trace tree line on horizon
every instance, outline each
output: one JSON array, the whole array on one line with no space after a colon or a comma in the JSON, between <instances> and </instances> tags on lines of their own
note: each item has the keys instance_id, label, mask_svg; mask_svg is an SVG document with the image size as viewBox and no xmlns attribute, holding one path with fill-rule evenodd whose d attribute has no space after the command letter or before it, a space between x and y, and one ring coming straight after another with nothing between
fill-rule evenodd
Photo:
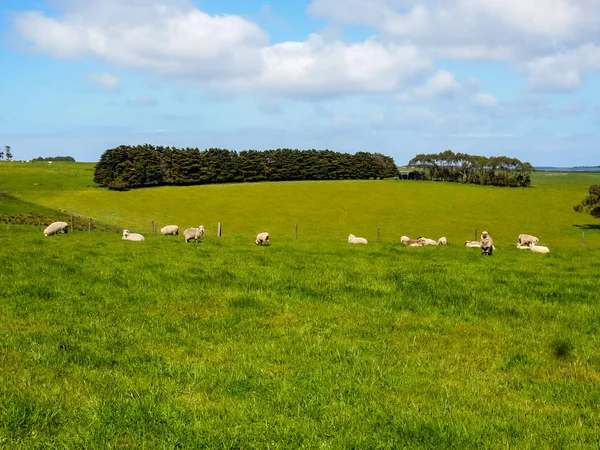
<instances>
[{"instance_id":1,"label":"tree line on horizon","mask_svg":"<svg viewBox=\"0 0 600 450\"><path fill-rule=\"evenodd\" d=\"M518 159L504 156L496 156L490 157L471 155L463 153L454 153L451 149L437 154L419 154L409 161L408 166L426 172L426 180L453 182L510 187L526 187L530 185L531 181L530 175L535 169L529 162L522 162Z\"/></svg>"},{"instance_id":2,"label":"tree line on horizon","mask_svg":"<svg viewBox=\"0 0 600 450\"><path fill-rule=\"evenodd\" d=\"M398 177L398 170L392 158L378 153L358 152L354 155L327 150L308 150L288 149L231 151L226 149L212 148L208 149L164 147L145 144L134 146L123 145L104 151L95 167L94 182L101 186L116 190L124 190L143 187L171 185L188 185L245 182L274 181L317 180L372 179Z\"/></svg>"}]
</instances>

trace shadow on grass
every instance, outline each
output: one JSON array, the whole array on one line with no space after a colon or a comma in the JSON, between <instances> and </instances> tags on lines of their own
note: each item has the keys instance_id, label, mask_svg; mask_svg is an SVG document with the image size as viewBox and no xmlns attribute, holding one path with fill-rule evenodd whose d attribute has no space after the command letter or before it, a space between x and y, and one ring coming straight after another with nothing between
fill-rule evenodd
<instances>
[{"instance_id":1,"label":"shadow on grass","mask_svg":"<svg viewBox=\"0 0 600 450\"><path fill-rule=\"evenodd\" d=\"M584 225L576 224L572 225L582 230L600 230L600 224L582 224Z\"/></svg>"}]
</instances>

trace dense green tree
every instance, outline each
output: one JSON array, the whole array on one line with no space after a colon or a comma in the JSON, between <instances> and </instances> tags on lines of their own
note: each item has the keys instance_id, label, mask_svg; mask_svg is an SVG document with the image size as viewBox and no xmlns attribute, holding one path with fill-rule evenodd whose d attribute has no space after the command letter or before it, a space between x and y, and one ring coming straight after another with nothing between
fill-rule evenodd
<instances>
[{"instance_id":1,"label":"dense green tree","mask_svg":"<svg viewBox=\"0 0 600 450\"><path fill-rule=\"evenodd\" d=\"M590 214L595 218L600 218L600 184L595 184L597 185L592 185L589 189L589 195L578 205L574 206L574 210L577 212L585 212Z\"/></svg>"},{"instance_id":2,"label":"dense green tree","mask_svg":"<svg viewBox=\"0 0 600 450\"><path fill-rule=\"evenodd\" d=\"M138 147L121 146L105 151L96 166L94 180L99 185L121 190L140 187L170 184L199 184L270 180L276 181L391 178L398 175L397 169L392 158L376 153L359 152L354 155L339 153L328 150L315 150L281 149L260 151L249 150L238 153L224 149L213 148L203 151L193 148L178 149L171 147L156 147L146 144Z\"/></svg>"},{"instance_id":3,"label":"dense green tree","mask_svg":"<svg viewBox=\"0 0 600 450\"><path fill-rule=\"evenodd\" d=\"M460 153L456 154L449 149L438 154L418 154L409 162L409 166L417 168L427 174L426 179L437 181L444 181L513 187L527 187L530 183L530 173L535 170L530 163L524 163L515 158L510 158L505 156L491 157L476 156Z\"/></svg>"}]
</instances>

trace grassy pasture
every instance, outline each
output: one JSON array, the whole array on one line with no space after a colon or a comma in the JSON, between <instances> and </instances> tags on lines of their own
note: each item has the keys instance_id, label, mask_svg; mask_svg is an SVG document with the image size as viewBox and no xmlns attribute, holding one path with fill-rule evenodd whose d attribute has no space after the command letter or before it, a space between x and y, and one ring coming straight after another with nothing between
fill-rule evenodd
<instances>
[{"instance_id":1,"label":"grassy pasture","mask_svg":"<svg viewBox=\"0 0 600 450\"><path fill-rule=\"evenodd\" d=\"M92 186L87 164L55 163L51 166L0 164L0 191L10 191L18 200L0 201L0 213L47 213L60 208L120 227L136 222L148 238L144 243L122 242L118 233L100 230L44 238L37 226L0 224L0 448L596 448L600 431L600 339L598 230L591 218L571 212L600 174L536 175L532 189L514 190L415 182L284 183L149 189L116 194ZM163 220L142 208L158 202L180 226L197 225L187 207L206 214L202 223L225 222L225 237L206 236L201 244L185 244L182 238L148 235L148 220ZM397 243L400 234L446 235L452 242L471 238L474 219L478 229L488 228L500 249L488 259L463 246L410 249ZM537 233L553 250L549 255L536 255L513 248L519 231ZM352 247L343 241L350 231L376 240L376 226L382 225L384 243ZM275 242L269 249L253 246L251 236L262 228L270 230ZM469 205L489 197L496 210L487 214ZM581 250L579 226L586 226L586 249ZM293 240L293 223L300 222L302 239ZM338 207L353 197L341 220ZM528 207L512 208L505 203L518 200ZM419 199L434 195L433 206Z\"/></svg>"},{"instance_id":2,"label":"grassy pasture","mask_svg":"<svg viewBox=\"0 0 600 450\"><path fill-rule=\"evenodd\" d=\"M204 224L210 237L216 235L218 222L223 222L224 236L244 236L251 238L259 232L268 230L275 240L294 238L294 225L298 223L302 239L343 241L351 233L373 240L377 239L377 227L381 226L383 242L398 242L402 234L415 238L421 235L436 238L446 236L451 243L460 243L473 238L475 229L489 231L498 246L513 246L519 233L536 234L546 246L571 248L581 247L581 229L598 228L592 217L573 212L572 207L584 198L590 185L600 182L600 173L533 173L533 187L514 189L445 183L399 181L293 182L166 187L118 192L93 187L93 164L57 162L52 165L18 163L0 164L0 190L10 190L20 199L52 209L61 209L136 232L149 233L153 219L159 226L175 223L185 228ZM585 242L594 248L600 245L600 234L589 232Z\"/></svg>"}]
</instances>

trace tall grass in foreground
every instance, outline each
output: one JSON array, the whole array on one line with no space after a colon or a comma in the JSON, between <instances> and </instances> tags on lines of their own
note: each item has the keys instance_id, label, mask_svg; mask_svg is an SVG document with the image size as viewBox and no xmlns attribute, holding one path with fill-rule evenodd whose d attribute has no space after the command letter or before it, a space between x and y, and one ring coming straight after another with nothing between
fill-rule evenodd
<instances>
[{"instance_id":1,"label":"tall grass in foreground","mask_svg":"<svg viewBox=\"0 0 600 450\"><path fill-rule=\"evenodd\" d=\"M182 238L150 236L142 243L124 242L116 232L77 233L44 238L35 227L0 227L0 446L10 448L500 448L596 447L600 429L600 318L598 306L600 254L597 250L560 250L544 256L508 247L484 259L475 248L453 247L408 248L394 244L351 246L344 242L313 242L279 239L269 248L256 247L247 238L205 238L201 244L184 244Z\"/></svg>"}]
</instances>

